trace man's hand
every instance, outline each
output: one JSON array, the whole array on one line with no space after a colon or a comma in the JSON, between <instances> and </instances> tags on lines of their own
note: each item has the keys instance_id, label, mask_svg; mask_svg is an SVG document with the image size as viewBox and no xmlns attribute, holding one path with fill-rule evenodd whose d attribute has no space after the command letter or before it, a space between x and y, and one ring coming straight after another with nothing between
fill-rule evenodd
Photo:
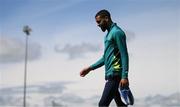
<instances>
[{"instance_id":1,"label":"man's hand","mask_svg":"<svg viewBox=\"0 0 180 107\"><path fill-rule=\"evenodd\" d=\"M92 69L89 67L84 68L80 73L80 76L83 77L89 73Z\"/></svg>"},{"instance_id":2,"label":"man's hand","mask_svg":"<svg viewBox=\"0 0 180 107\"><path fill-rule=\"evenodd\" d=\"M121 79L120 82L120 86L123 87L129 86L129 82L127 78L123 79Z\"/></svg>"}]
</instances>

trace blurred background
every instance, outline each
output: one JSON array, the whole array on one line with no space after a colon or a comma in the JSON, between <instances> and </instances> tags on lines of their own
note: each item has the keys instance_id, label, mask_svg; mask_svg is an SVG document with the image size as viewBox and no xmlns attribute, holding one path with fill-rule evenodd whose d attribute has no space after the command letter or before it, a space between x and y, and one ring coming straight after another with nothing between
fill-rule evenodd
<instances>
[{"instance_id":1,"label":"blurred background","mask_svg":"<svg viewBox=\"0 0 180 107\"><path fill-rule=\"evenodd\" d=\"M25 50L25 40L26 36L23 32L23 26L27 25L31 27L32 31L29 37L28 48L27 79L27 107L34 107L93 107L97 106L103 90L105 82L104 77L104 66L90 73L84 78L80 77L79 73L81 69L94 63L103 55L104 43L103 39L106 34L97 27L95 20L95 14L102 9L106 9L110 11L113 21L125 31L127 38L127 42L130 62L129 75L130 87L135 98L135 104L133 107L180 107L180 75L179 71L180 59L180 0L153 0L149 1L139 0L113 0L109 1L83 0L0 0L0 107L23 107L24 64ZM113 100L110 106L113 107L116 105Z\"/></svg>"}]
</instances>

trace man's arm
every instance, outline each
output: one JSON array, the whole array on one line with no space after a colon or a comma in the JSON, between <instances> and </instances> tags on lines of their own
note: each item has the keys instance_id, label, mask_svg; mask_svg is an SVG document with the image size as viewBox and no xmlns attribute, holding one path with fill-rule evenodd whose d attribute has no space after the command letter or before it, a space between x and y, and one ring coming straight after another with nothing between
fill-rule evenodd
<instances>
[{"instance_id":1,"label":"man's arm","mask_svg":"<svg viewBox=\"0 0 180 107\"><path fill-rule=\"evenodd\" d=\"M101 58L95 63L90 66L91 69L94 70L104 65L104 57Z\"/></svg>"},{"instance_id":2,"label":"man's arm","mask_svg":"<svg viewBox=\"0 0 180 107\"><path fill-rule=\"evenodd\" d=\"M124 32L122 31L118 31L114 33L114 39L120 52L120 55L122 63L122 77L121 78L123 79L128 78L128 74L129 62L129 58L127 48L126 41L126 37Z\"/></svg>"},{"instance_id":3,"label":"man's arm","mask_svg":"<svg viewBox=\"0 0 180 107\"><path fill-rule=\"evenodd\" d=\"M89 73L90 71L98 68L104 65L104 58L102 56L102 58L97 61L97 62L90 66L85 68L80 72L80 76L83 77Z\"/></svg>"}]
</instances>

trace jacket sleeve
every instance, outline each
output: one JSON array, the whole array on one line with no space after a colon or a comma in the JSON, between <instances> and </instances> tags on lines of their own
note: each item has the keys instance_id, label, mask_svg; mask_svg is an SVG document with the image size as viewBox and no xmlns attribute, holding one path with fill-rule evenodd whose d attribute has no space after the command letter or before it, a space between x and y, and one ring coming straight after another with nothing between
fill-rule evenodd
<instances>
[{"instance_id":1,"label":"jacket sleeve","mask_svg":"<svg viewBox=\"0 0 180 107\"><path fill-rule=\"evenodd\" d=\"M128 78L128 74L129 64L129 58L127 49L126 40L126 36L124 32L122 31L116 31L113 36L114 36L115 43L116 43L118 48L120 52L120 58L122 63L121 68L122 66L122 74L121 78L124 79L124 78Z\"/></svg>"},{"instance_id":2,"label":"jacket sleeve","mask_svg":"<svg viewBox=\"0 0 180 107\"><path fill-rule=\"evenodd\" d=\"M104 65L104 58L103 57L101 58L95 63L90 66L92 70L96 69Z\"/></svg>"}]
</instances>

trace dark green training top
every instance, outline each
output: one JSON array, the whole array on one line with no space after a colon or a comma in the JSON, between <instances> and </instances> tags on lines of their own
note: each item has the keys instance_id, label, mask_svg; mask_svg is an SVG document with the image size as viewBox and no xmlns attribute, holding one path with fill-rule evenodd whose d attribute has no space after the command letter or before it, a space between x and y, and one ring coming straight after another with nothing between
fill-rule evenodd
<instances>
[{"instance_id":1,"label":"dark green training top","mask_svg":"<svg viewBox=\"0 0 180 107\"><path fill-rule=\"evenodd\" d=\"M104 54L101 59L100 58L97 62L90 66L93 70L98 68L104 65L105 65L105 77L114 76L120 76L120 78L128 78L128 67L129 61L127 49L126 42L126 36L122 29L117 26L116 23L113 23L111 26L109 31L105 37L104 40L105 47Z\"/></svg>"}]
</instances>

